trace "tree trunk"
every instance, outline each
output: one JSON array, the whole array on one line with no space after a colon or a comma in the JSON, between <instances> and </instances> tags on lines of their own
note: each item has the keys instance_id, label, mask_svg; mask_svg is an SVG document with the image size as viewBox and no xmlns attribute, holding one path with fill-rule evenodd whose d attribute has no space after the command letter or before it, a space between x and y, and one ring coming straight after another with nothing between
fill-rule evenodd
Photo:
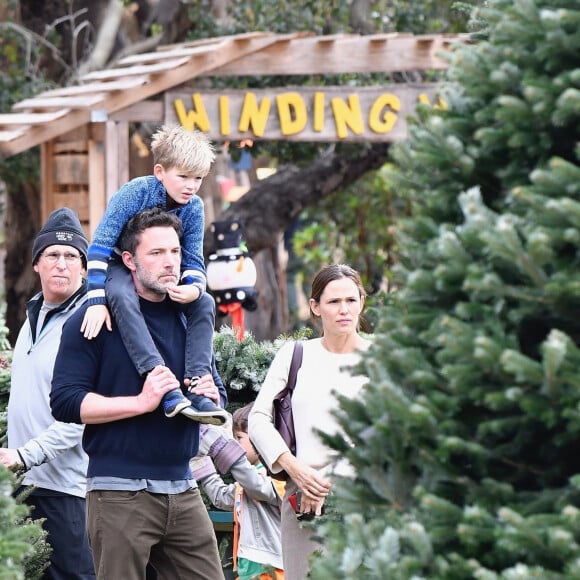
<instances>
[{"instance_id":1,"label":"tree trunk","mask_svg":"<svg viewBox=\"0 0 580 580\"><path fill-rule=\"evenodd\" d=\"M6 220L7 225L5 275L7 308L6 313L6 324L9 330L9 338L11 345L15 343L19 330L25 318L25 306L27 302L40 288L38 278L31 265L31 259L32 245L40 227L40 215L39 192L35 185L29 182L23 184L19 191L8 191L7 195Z\"/></svg>"}]
</instances>

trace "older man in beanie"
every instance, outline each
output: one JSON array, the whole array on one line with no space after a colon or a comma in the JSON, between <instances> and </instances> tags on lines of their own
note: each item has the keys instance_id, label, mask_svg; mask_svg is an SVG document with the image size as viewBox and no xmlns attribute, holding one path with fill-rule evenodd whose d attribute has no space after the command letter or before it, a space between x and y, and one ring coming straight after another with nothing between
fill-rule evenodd
<instances>
[{"instance_id":1,"label":"older man in beanie","mask_svg":"<svg viewBox=\"0 0 580 580\"><path fill-rule=\"evenodd\" d=\"M23 487L32 487L32 491L25 501L32 507L31 516L35 519L46 518L43 527L48 533L47 541L52 548L49 565L42 578L67 580L95 578L93 563L85 528L85 504L87 457L82 447L83 426L58 422L51 414L49 399L54 363L60 342L63 325L86 299L86 283L83 276L86 271L88 243L77 215L68 208L61 208L52 213L34 241L32 253L32 264L40 279L41 291L27 303L27 318L20 331L13 353L11 387L8 408L8 449L0 449L0 462L10 469L24 471Z\"/></svg>"}]
</instances>

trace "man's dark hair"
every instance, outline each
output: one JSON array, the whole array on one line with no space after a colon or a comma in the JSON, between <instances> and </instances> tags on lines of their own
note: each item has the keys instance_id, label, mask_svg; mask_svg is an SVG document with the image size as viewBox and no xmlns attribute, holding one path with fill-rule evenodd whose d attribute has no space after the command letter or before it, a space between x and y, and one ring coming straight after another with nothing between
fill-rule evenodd
<instances>
[{"instance_id":1,"label":"man's dark hair","mask_svg":"<svg viewBox=\"0 0 580 580\"><path fill-rule=\"evenodd\" d=\"M128 221L123 230L119 239L118 246L121 252L127 251L134 256L136 248L139 243L141 234L146 230L153 227L170 227L174 229L180 240L182 235L182 225L181 221L175 214L169 213L162 209L155 207L156 208L147 209L135 215Z\"/></svg>"}]
</instances>

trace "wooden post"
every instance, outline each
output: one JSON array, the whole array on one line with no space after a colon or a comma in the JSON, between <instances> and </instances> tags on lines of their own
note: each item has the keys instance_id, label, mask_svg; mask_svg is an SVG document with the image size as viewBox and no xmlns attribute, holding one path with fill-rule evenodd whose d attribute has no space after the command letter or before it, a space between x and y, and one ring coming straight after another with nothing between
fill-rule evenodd
<instances>
[{"instance_id":1,"label":"wooden post","mask_svg":"<svg viewBox=\"0 0 580 580\"><path fill-rule=\"evenodd\" d=\"M106 173L105 150L105 130L104 123L92 123L90 126L90 132L88 152L89 152L89 235L91 238L103 214L106 204Z\"/></svg>"},{"instance_id":2,"label":"wooden post","mask_svg":"<svg viewBox=\"0 0 580 580\"><path fill-rule=\"evenodd\" d=\"M106 173L105 177L106 185L106 201L107 203L120 187L129 180L129 125L127 121L112 121L110 120L105 123L105 137Z\"/></svg>"},{"instance_id":3,"label":"wooden post","mask_svg":"<svg viewBox=\"0 0 580 580\"><path fill-rule=\"evenodd\" d=\"M53 208L54 180L54 140L49 140L41 145L41 189L40 212L40 223L44 223Z\"/></svg>"}]
</instances>

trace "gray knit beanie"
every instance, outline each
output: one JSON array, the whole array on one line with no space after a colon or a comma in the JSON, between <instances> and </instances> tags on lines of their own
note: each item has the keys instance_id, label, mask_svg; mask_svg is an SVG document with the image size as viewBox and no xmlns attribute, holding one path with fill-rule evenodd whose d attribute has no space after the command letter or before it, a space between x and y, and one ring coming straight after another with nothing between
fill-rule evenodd
<instances>
[{"instance_id":1,"label":"gray knit beanie","mask_svg":"<svg viewBox=\"0 0 580 580\"><path fill-rule=\"evenodd\" d=\"M68 208L64 207L56 210L51 213L46 222L41 229L33 244L32 253L32 260L33 266L38 261L40 253L49 246L54 245L66 245L77 249L81 255L86 268L87 258L88 240L86 238L77 214Z\"/></svg>"}]
</instances>

